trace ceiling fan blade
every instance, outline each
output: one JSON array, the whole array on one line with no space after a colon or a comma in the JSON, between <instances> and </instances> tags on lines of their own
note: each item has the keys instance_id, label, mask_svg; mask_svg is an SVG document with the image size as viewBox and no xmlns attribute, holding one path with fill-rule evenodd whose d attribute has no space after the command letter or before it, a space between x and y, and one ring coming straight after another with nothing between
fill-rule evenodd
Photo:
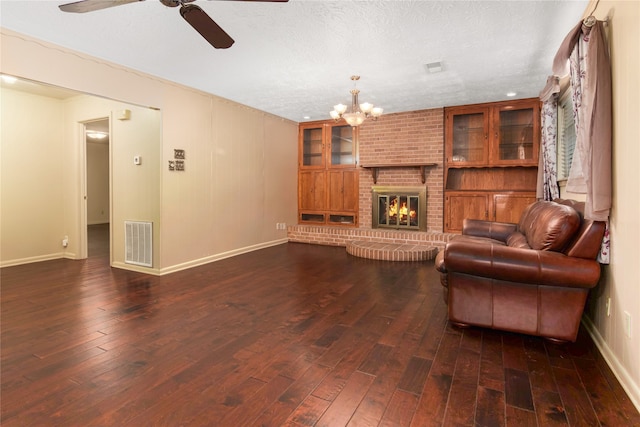
<instances>
[{"instance_id":1,"label":"ceiling fan blade","mask_svg":"<svg viewBox=\"0 0 640 427\"><path fill-rule=\"evenodd\" d=\"M180 9L181 16L216 49L225 49L231 47L235 41L219 26L198 6L191 4L185 4Z\"/></svg>"},{"instance_id":2,"label":"ceiling fan blade","mask_svg":"<svg viewBox=\"0 0 640 427\"><path fill-rule=\"evenodd\" d=\"M66 12L79 13L83 13L90 12L102 9L113 7L144 0L82 0L74 2L65 4L59 6L60 10Z\"/></svg>"}]
</instances>

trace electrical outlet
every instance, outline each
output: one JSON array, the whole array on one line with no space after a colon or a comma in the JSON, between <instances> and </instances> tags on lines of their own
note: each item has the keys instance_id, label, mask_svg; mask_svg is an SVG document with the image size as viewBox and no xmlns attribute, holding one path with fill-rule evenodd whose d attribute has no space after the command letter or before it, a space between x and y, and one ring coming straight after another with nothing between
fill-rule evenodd
<instances>
[{"instance_id":1,"label":"electrical outlet","mask_svg":"<svg viewBox=\"0 0 640 427\"><path fill-rule=\"evenodd\" d=\"M610 317L611 313L611 298L609 297L607 298L606 307L606 316L609 317Z\"/></svg>"},{"instance_id":2,"label":"electrical outlet","mask_svg":"<svg viewBox=\"0 0 640 427\"><path fill-rule=\"evenodd\" d=\"M631 314L625 310L624 315L624 319L625 333L627 338L631 338Z\"/></svg>"},{"instance_id":3,"label":"electrical outlet","mask_svg":"<svg viewBox=\"0 0 640 427\"><path fill-rule=\"evenodd\" d=\"M64 236L64 238L62 240L62 245L65 249L68 245L69 241L68 236Z\"/></svg>"}]
</instances>

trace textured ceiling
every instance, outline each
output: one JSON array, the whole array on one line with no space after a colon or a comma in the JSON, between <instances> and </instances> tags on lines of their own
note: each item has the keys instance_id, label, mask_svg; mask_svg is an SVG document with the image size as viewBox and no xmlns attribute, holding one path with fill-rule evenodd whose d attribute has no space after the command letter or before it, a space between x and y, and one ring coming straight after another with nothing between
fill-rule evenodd
<instances>
[{"instance_id":1,"label":"textured ceiling","mask_svg":"<svg viewBox=\"0 0 640 427\"><path fill-rule=\"evenodd\" d=\"M155 0L148 0L83 14L62 13L57 6L67 1L2 1L0 5L0 23L2 27L195 88L296 121L327 119L334 103L350 104L351 75L360 74L360 102L367 101L384 108L385 113L406 111L507 99L506 93L514 91L517 98L537 96L551 71L552 60L563 38L581 18L588 4L587 0L565 1L345 1L291 0L287 3L274 3L197 0L197 4L235 40L235 44L227 50L215 50L182 19L177 8L169 8ZM425 63L442 62L443 72L428 74Z\"/></svg>"}]
</instances>

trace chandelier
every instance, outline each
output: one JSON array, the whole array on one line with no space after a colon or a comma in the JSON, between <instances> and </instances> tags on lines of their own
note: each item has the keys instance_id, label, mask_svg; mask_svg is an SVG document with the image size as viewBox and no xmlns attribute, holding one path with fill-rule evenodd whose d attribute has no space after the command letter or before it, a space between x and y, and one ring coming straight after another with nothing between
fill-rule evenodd
<instances>
[{"instance_id":1,"label":"chandelier","mask_svg":"<svg viewBox=\"0 0 640 427\"><path fill-rule=\"evenodd\" d=\"M356 127L363 123L365 119L370 118L376 120L382 114L383 109L379 107L375 107L370 103L366 103L358 104L358 98L359 90L355 87L356 83L360 78L360 76L351 76L351 79L354 83L354 88L350 92L352 95L352 101L351 110L347 113L347 105L341 104L334 105L334 110L329 113L336 122L343 118L347 123L353 127Z\"/></svg>"}]
</instances>

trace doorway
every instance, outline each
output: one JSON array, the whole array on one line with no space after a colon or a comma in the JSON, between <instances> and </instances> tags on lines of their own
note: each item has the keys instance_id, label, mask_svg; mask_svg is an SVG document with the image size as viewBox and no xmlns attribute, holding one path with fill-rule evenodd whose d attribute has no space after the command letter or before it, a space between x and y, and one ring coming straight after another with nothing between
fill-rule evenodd
<instances>
[{"instance_id":1,"label":"doorway","mask_svg":"<svg viewBox=\"0 0 640 427\"><path fill-rule=\"evenodd\" d=\"M84 123L85 147L85 166L86 170L85 179L85 196L87 257L104 257L108 262L110 255L110 226L111 222L110 213L111 202L110 197L111 193L110 184L110 133L109 118L101 119Z\"/></svg>"}]
</instances>

